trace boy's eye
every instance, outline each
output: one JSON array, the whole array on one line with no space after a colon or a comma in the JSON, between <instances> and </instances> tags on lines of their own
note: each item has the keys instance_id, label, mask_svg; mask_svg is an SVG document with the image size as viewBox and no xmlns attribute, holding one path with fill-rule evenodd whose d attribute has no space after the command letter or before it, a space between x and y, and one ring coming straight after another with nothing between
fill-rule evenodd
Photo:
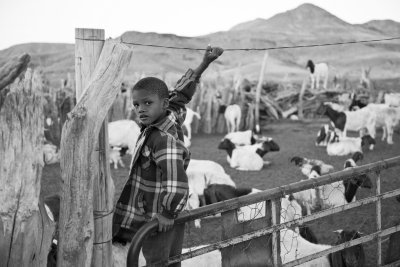
<instances>
[{"instance_id":1,"label":"boy's eye","mask_svg":"<svg viewBox=\"0 0 400 267\"><path fill-rule=\"evenodd\" d=\"M145 104L147 105L151 105L152 102L148 101L146 101Z\"/></svg>"},{"instance_id":2,"label":"boy's eye","mask_svg":"<svg viewBox=\"0 0 400 267\"><path fill-rule=\"evenodd\" d=\"M133 104L134 109L135 108L138 108L139 105L137 104Z\"/></svg>"}]
</instances>

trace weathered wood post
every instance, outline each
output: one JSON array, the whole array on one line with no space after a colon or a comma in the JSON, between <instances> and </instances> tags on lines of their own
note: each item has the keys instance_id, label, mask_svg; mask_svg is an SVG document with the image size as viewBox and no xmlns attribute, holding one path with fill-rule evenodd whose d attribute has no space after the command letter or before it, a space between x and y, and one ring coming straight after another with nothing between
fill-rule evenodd
<instances>
[{"instance_id":1,"label":"weathered wood post","mask_svg":"<svg viewBox=\"0 0 400 267\"><path fill-rule=\"evenodd\" d=\"M78 103L69 115L63 127L61 142L61 171L63 183L60 213L60 237L57 258L57 266L112 266L111 251L111 242L113 195L114 188L109 173L109 166L106 152L107 144L101 143L98 148L98 137L107 113L113 102L120 88L124 73L131 59L132 51L125 45L112 40L107 40L102 48L98 62L77 53L77 87ZM101 30L76 29L77 41L87 41L81 51L89 51L93 48L93 58L97 53L100 45L94 43L102 41ZM106 134L102 139L107 140ZM78 73L85 74L80 77Z\"/></svg>"},{"instance_id":2,"label":"weathered wood post","mask_svg":"<svg viewBox=\"0 0 400 267\"><path fill-rule=\"evenodd\" d=\"M306 79L303 79L301 90L299 95L298 108L298 116L300 120L304 120L304 113L303 115L304 107L304 101L303 99L306 88L307 83L308 79L309 78L304 78Z\"/></svg>"},{"instance_id":3,"label":"weathered wood post","mask_svg":"<svg viewBox=\"0 0 400 267\"><path fill-rule=\"evenodd\" d=\"M255 113L255 127L256 133L260 133L260 118L259 114L260 102L261 90L264 77L265 68L268 57L268 51L266 51L264 55L264 56L260 72L258 83L256 89L256 94Z\"/></svg>"},{"instance_id":4,"label":"weathered wood post","mask_svg":"<svg viewBox=\"0 0 400 267\"><path fill-rule=\"evenodd\" d=\"M28 69L23 80L14 83L8 88L0 87L2 98L0 105L0 150L0 262L0 266L47 266L47 256L49 251L54 230L54 224L49 219L44 209L43 202L39 200L43 161L43 143L44 129L42 85L42 78L38 72ZM15 72L3 67L0 71L0 80L5 81L3 77L16 77L25 69L30 57L26 55L23 65L18 63L19 67ZM1 86L9 84L14 79L10 79Z\"/></svg>"}]
</instances>

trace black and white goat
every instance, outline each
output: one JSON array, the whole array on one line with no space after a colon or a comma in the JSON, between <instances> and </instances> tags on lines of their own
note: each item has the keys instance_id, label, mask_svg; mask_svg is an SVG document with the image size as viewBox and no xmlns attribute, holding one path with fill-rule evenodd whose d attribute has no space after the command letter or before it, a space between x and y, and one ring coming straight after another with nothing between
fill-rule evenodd
<instances>
[{"instance_id":1,"label":"black and white goat","mask_svg":"<svg viewBox=\"0 0 400 267\"><path fill-rule=\"evenodd\" d=\"M341 131L340 137L346 137L347 130L354 131L360 131L360 137L362 134L361 130L367 129L370 136L375 138L375 134L376 116L375 112L368 109L363 108L356 111L351 111L339 112L335 110L328 104L321 103L321 104L315 112L320 115L324 115L328 116L336 128Z\"/></svg>"},{"instance_id":2,"label":"black and white goat","mask_svg":"<svg viewBox=\"0 0 400 267\"><path fill-rule=\"evenodd\" d=\"M339 137L336 133L333 128L331 128L329 124L324 124L319 131L317 135L317 139L316 140L315 145L318 146L326 147L328 143L331 143L339 141Z\"/></svg>"},{"instance_id":3,"label":"black and white goat","mask_svg":"<svg viewBox=\"0 0 400 267\"><path fill-rule=\"evenodd\" d=\"M238 146L246 145L250 145L255 144L257 140L254 135L252 131L253 130L248 130L244 131L239 131L233 132L226 134L222 140L227 139L228 139L233 143Z\"/></svg>"},{"instance_id":4,"label":"black and white goat","mask_svg":"<svg viewBox=\"0 0 400 267\"><path fill-rule=\"evenodd\" d=\"M257 171L262 169L264 163L269 164L269 162L264 162L262 157L269 152L275 151L279 151L280 149L278 144L270 138L263 142L252 145L240 146L236 146L233 142L228 139L225 139L219 144L218 149L226 150L228 155L227 160L231 168L235 168L239 170L248 171Z\"/></svg>"},{"instance_id":5,"label":"black and white goat","mask_svg":"<svg viewBox=\"0 0 400 267\"><path fill-rule=\"evenodd\" d=\"M323 86L326 90L327 89L328 79L328 65L325 63L320 63L314 64L313 60L308 60L306 67L309 71L310 72L311 84L311 89L319 88L319 85L320 79L323 79Z\"/></svg>"},{"instance_id":6,"label":"black and white goat","mask_svg":"<svg viewBox=\"0 0 400 267\"><path fill-rule=\"evenodd\" d=\"M291 162L294 162L296 166L298 166L303 174L304 175L308 177L311 173L312 167L317 166L321 167L321 173L324 174L328 173L334 170L334 166L325 163L321 160L314 159L310 159L303 157L296 156L291 158Z\"/></svg>"},{"instance_id":7,"label":"black and white goat","mask_svg":"<svg viewBox=\"0 0 400 267\"><path fill-rule=\"evenodd\" d=\"M356 138L351 137L341 138L339 136L339 141L334 140L333 142L329 142L327 146L327 154L330 156L343 156L352 154L358 152L363 152L363 148L364 146L368 147L371 151L376 143L375 139L373 138L369 135L366 135L362 137L354 137Z\"/></svg>"}]
</instances>

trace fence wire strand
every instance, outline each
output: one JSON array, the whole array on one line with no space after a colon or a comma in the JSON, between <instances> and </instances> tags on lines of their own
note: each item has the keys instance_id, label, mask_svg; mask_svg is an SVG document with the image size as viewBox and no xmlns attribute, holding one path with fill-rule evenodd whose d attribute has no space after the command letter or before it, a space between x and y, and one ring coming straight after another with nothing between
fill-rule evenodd
<instances>
[{"instance_id":1,"label":"fence wire strand","mask_svg":"<svg viewBox=\"0 0 400 267\"><path fill-rule=\"evenodd\" d=\"M289 49L306 48L319 47L332 46L354 44L367 43L387 41L400 40L400 37L392 37L388 38L376 39L365 40L349 41L341 42L337 42L318 44L297 45L291 46L279 46L275 47L253 48L224 48L224 51L230 51L228 52L237 51L259 51L278 50ZM136 42L130 42L124 41L120 36L120 42L124 44L138 46L159 48L180 50L199 51L205 51L205 48L183 47L171 46L151 44L148 44ZM105 41L100 39L78 38L74 38L77 40L98 41Z\"/></svg>"}]
</instances>

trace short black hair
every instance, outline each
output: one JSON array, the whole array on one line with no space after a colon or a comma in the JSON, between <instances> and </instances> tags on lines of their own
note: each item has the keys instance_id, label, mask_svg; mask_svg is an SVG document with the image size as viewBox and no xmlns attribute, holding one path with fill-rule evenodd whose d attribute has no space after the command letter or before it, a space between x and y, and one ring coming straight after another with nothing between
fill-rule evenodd
<instances>
[{"instance_id":1,"label":"short black hair","mask_svg":"<svg viewBox=\"0 0 400 267\"><path fill-rule=\"evenodd\" d=\"M148 77L141 79L134 85L132 89L132 93L136 90L146 90L154 94L157 94L161 99L168 98L169 94L168 88L164 81L161 80L155 77Z\"/></svg>"}]
</instances>

